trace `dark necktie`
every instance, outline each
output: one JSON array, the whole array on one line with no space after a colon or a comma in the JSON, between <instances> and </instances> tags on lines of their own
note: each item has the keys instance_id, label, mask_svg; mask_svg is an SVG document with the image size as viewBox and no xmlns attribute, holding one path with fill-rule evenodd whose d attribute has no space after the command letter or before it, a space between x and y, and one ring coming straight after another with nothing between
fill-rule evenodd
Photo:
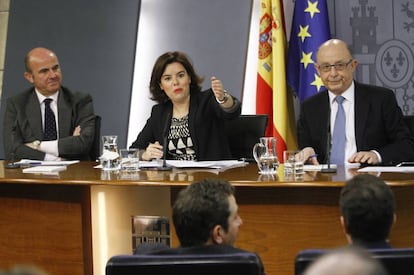
<instances>
[{"instance_id":1,"label":"dark necktie","mask_svg":"<svg viewBox=\"0 0 414 275\"><path fill-rule=\"evenodd\" d=\"M338 109L335 120L334 129L332 137L331 162L338 165L343 165L345 160L345 143L346 139L345 132L345 112L342 104L345 98L341 96L337 96L335 99L338 105Z\"/></svg>"},{"instance_id":2,"label":"dark necktie","mask_svg":"<svg viewBox=\"0 0 414 275\"><path fill-rule=\"evenodd\" d=\"M52 101L52 99L48 98L47 97L44 101L45 105L44 130L43 140L45 141L56 140L57 138L57 133L55 116L50 106L50 104Z\"/></svg>"}]
</instances>

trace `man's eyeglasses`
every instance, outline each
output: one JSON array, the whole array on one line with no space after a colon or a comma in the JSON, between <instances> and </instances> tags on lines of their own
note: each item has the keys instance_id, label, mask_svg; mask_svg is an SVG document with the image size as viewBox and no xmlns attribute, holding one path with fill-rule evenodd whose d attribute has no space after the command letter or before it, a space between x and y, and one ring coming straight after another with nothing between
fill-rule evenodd
<instances>
[{"instance_id":1,"label":"man's eyeglasses","mask_svg":"<svg viewBox=\"0 0 414 275\"><path fill-rule=\"evenodd\" d=\"M353 60L354 59L350 59L349 61L345 63L346 62L338 62L334 64L326 64L318 65L319 69L323 72L329 72L331 71L331 67L334 67L336 71L341 71L345 69Z\"/></svg>"}]
</instances>

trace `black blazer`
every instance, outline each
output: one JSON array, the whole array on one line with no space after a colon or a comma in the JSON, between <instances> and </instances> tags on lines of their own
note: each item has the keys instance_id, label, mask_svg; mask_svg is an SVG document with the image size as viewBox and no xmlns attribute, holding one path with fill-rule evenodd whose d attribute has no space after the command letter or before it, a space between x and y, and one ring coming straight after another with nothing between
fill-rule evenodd
<instances>
[{"instance_id":1,"label":"black blazer","mask_svg":"<svg viewBox=\"0 0 414 275\"><path fill-rule=\"evenodd\" d=\"M384 165L392 165L404 161L414 161L414 141L407 126L403 120L403 115L401 110L397 103L394 93L390 90L385 88L363 84L355 82L355 134L357 151L365 151L374 150L378 151L381 156ZM318 161L326 164L327 142L329 114L330 109L328 92L325 90L309 98L302 103L300 114L297 126L298 142L300 148L309 147L313 147L318 155Z\"/></svg>"},{"instance_id":2,"label":"black blazer","mask_svg":"<svg viewBox=\"0 0 414 275\"><path fill-rule=\"evenodd\" d=\"M58 113L59 137L58 144L59 156L68 159L76 159L85 160L90 159L88 155L93 142L95 129L95 116L93 110L93 104L91 96L87 94L76 92L71 92L68 88L62 87L59 93L58 100ZM42 122L40 106L37 96L33 87L8 99L7 101L3 125L3 134L4 148L6 159L10 159L12 151L16 160L24 158L43 160L45 153L31 148L23 144L38 140L42 141L43 135ZM80 136L72 136L75 127L81 125L81 132Z\"/></svg>"},{"instance_id":3,"label":"black blazer","mask_svg":"<svg viewBox=\"0 0 414 275\"><path fill-rule=\"evenodd\" d=\"M217 102L211 89L201 92L191 92L189 114L189 128L191 137L193 141L194 147L196 154L197 160L210 160L231 159L231 154L227 138L225 134L223 120L234 118L240 115L241 109L241 103L235 98L233 98L235 103L233 107L228 111L223 110ZM172 104L170 100L153 106L150 117L136 139L130 147L145 150L148 145L158 140L161 145L163 142L163 133L165 128L170 126L172 113Z\"/></svg>"}]
</instances>

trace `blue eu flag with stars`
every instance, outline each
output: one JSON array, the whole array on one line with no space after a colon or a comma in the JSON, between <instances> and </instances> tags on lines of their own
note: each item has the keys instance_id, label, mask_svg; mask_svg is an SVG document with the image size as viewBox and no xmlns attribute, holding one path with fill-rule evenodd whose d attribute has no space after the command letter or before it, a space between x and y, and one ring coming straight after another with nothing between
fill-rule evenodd
<instances>
[{"instance_id":1,"label":"blue eu flag with stars","mask_svg":"<svg viewBox=\"0 0 414 275\"><path fill-rule=\"evenodd\" d=\"M299 98L301 102L310 96L315 94L323 89L323 84L314 67L316 63L316 56L318 48L321 44L330 38L330 31L328 13L326 0L296 0L295 3L293 19L289 43L287 63L287 81L290 87L296 94Z\"/></svg>"}]
</instances>

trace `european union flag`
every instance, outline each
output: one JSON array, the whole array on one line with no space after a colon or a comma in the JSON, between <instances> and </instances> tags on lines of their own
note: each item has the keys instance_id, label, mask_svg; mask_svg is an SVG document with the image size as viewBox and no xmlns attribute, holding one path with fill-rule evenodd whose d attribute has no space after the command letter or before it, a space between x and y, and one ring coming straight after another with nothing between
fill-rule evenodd
<instances>
[{"instance_id":1,"label":"european union flag","mask_svg":"<svg viewBox=\"0 0 414 275\"><path fill-rule=\"evenodd\" d=\"M329 20L326 0L295 0L294 13L288 50L287 69L287 81L289 85L297 95L301 102L310 96L320 91L323 84L314 67L316 63L316 56L318 48L322 43L330 38Z\"/></svg>"}]
</instances>

